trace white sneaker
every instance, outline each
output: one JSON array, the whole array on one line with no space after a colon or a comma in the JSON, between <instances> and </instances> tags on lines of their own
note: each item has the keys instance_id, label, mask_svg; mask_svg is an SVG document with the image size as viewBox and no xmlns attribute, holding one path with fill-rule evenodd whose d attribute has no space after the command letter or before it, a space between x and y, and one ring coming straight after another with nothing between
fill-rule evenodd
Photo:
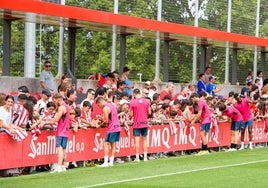
<instances>
[{"instance_id":1,"label":"white sneaker","mask_svg":"<svg viewBox=\"0 0 268 188\"><path fill-rule=\"evenodd\" d=\"M156 159L152 156L149 156L148 159L149 160L153 160Z\"/></svg>"},{"instance_id":2,"label":"white sneaker","mask_svg":"<svg viewBox=\"0 0 268 188\"><path fill-rule=\"evenodd\" d=\"M160 153L159 158L168 158L168 156L164 153Z\"/></svg>"},{"instance_id":3,"label":"white sneaker","mask_svg":"<svg viewBox=\"0 0 268 188\"><path fill-rule=\"evenodd\" d=\"M64 165L66 169L69 167L69 162L65 162Z\"/></svg>"},{"instance_id":4,"label":"white sneaker","mask_svg":"<svg viewBox=\"0 0 268 188\"><path fill-rule=\"evenodd\" d=\"M137 159L137 158L133 161L136 162L140 162L140 159Z\"/></svg>"},{"instance_id":5,"label":"white sneaker","mask_svg":"<svg viewBox=\"0 0 268 188\"><path fill-rule=\"evenodd\" d=\"M114 166L114 164L110 162L109 161L108 166L112 166L110 167Z\"/></svg>"},{"instance_id":6,"label":"white sneaker","mask_svg":"<svg viewBox=\"0 0 268 188\"><path fill-rule=\"evenodd\" d=\"M75 160L74 162L73 160L72 164L76 169L78 166Z\"/></svg>"},{"instance_id":7,"label":"white sneaker","mask_svg":"<svg viewBox=\"0 0 268 188\"><path fill-rule=\"evenodd\" d=\"M58 173L63 172L61 166L57 166L54 170L49 173Z\"/></svg>"},{"instance_id":8,"label":"white sneaker","mask_svg":"<svg viewBox=\"0 0 268 188\"><path fill-rule=\"evenodd\" d=\"M160 157L156 154L154 154L151 156L155 159L158 159Z\"/></svg>"},{"instance_id":9,"label":"white sneaker","mask_svg":"<svg viewBox=\"0 0 268 188\"><path fill-rule=\"evenodd\" d=\"M144 158L145 163L147 160L148 162L148 158Z\"/></svg>"},{"instance_id":10,"label":"white sneaker","mask_svg":"<svg viewBox=\"0 0 268 188\"><path fill-rule=\"evenodd\" d=\"M121 158L116 158L115 161L117 163L124 163L123 159L122 161Z\"/></svg>"},{"instance_id":11,"label":"white sneaker","mask_svg":"<svg viewBox=\"0 0 268 188\"><path fill-rule=\"evenodd\" d=\"M248 147L250 148L248 149L253 150L253 147L251 146Z\"/></svg>"},{"instance_id":12,"label":"white sneaker","mask_svg":"<svg viewBox=\"0 0 268 188\"><path fill-rule=\"evenodd\" d=\"M244 150L245 148L244 147L240 147L239 150Z\"/></svg>"},{"instance_id":13,"label":"white sneaker","mask_svg":"<svg viewBox=\"0 0 268 188\"><path fill-rule=\"evenodd\" d=\"M61 166L62 170L62 172L66 172L66 168L63 164L63 166Z\"/></svg>"},{"instance_id":14,"label":"white sneaker","mask_svg":"<svg viewBox=\"0 0 268 188\"><path fill-rule=\"evenodd\" d=\"M110 165L108 163L104 163L98 166L99 167L108 167Z\"/></svg>"},{"instance_id":15,"label":"white sneaker","mask_svg":"<svg viewBox=\"0 0 268 188\"><path fill-rule=\"evenodd\" d=\"M132 161L131 157L127 157L126 161L128 162L132 162Z\"/></svg>"},{"instance_id":16,"label":"white sneaker","mask_svg":"<svg viewBox=\"0 0 268 188\"><path fill-rule=\"evenodd\" d=\"M234 148L228 148L230 149L226 150L226 152L238 151Z\"/></svg>"}]
</instances>

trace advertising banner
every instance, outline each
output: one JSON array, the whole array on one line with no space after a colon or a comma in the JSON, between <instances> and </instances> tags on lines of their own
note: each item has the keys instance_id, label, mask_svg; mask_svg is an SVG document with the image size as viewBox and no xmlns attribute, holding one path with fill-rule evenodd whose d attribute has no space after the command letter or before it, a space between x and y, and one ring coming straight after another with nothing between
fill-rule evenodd
<instances>
[{"instance_id":1,"label":"advertising banner","mask_svg":"<svg viewBox=\"0 0 268 188\"><path fill-rule=\"evenodd\" d=\"M29 134L23 141L15 141L10 136L5 133L0 133L0 150L1 154L0 169L4 169L18 167L33 166L45 164L51 164L57 162L56 137L54 131L42 131L40 135ZM197 149L201 148L200 135L200 126L199 124L189 127L182 122L176 124L154 125L149 128L147 140L148 148L148 153L153 153L171 151L176 151ZM82 129L75 133L71 129L68 142L67 151L67 155L68 161L79 161L103 158L103 146L106 129L104 128L91 128L86 130ZM212 125L211 130L208 135L208 147L212 147L229 146L231 138L230 123L228 122ZM122 156L135 155L134 146L135 146L134 139L132 135L132 128L127 132L123 127L120 136L120 140L116 148L116 156ZM268 142L267 136L264 132L265 122L261 121L254 123L253 130L254 137L252 142ZM248 143L248 134L246 133L245 143Z\"/></svg>"}]
</instances>

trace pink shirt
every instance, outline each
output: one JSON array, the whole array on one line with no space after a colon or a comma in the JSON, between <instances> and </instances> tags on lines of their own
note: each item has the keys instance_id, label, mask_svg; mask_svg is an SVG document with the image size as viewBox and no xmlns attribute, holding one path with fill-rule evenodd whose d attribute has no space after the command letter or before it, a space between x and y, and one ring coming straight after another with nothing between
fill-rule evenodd
<instances>
[{"instance_id":1,"label":"pink shirt","mask_svg":"<svg viewBox=\"0 0 268 188\"><path fill-rule=\"evenodd\" d=\"M238 102L233 106L238 109L242 116L244 121L246 121L246 122L252 119L252 115L250 107L248 101L249 103L248 99L244 98L243 98L241 102L239 104Z\"/></svg>"},{"instance_id":2,"label":"pink shirt","mask_svg":"<svg viewBox=\"0 0 268 188\"><path fill-rule=\"evenodd\" d=\"M131 100L130 104L130 108L133 112L133 128L143 128L148 127L148 110L150 107L150 103L148 99L142 98L137 98L132 100Z\"/></svg>"},{"instance_id":3,"label":"pink shirt","mask_svg":"<svg viewBox=\"0 0 268 188\"><path fill-rule=\"evenodd\" d=\"M243 118L240 112L235 107L231 106L227 106L226 111L222 114L224 114L231 118L232 120L233 121L238 122L243 121Z\"/></svg>"},{"instance_id":4,"label":"pink shirt","mask_svg":"<svg viewBox=\"0 0 268 188\"><path fill-rule=\"evenodd\" d=\"M201 99L198 102L198 110L201 110L202 111L201 116L201 124L204 124L211 123L211 113L209 109L209 107L206 102L205 100Z\"/></svg>"},{"instance_id":5,"label":"pink shirt","mask_svg":"<svg viewBox=\"0 0 268 188\"><path fill-rule=\"evenodd\" d=\"M66 109L66 113L63 115L62 116L59 121L57 127L56 132L56 136L68 137L69 135L70 119L70 114L68 105L65 103L61 104L64 105Z\"/></svg>"},{"instance_id":6,"label":"pink shirt","mask_svg":"<svg viewBox=\"0 0 268 188\"><path fill-rule=\"evenodd\" d=\"M109 115L108 130L106 131L111 133L114 132L120 132L121 130L121 128L118 116L117 110L115 106L115 105L112 104L112 103L108 103L104 106L108 106L106 107L110 108L111 111Z\"/></svg>"}]
</instances>

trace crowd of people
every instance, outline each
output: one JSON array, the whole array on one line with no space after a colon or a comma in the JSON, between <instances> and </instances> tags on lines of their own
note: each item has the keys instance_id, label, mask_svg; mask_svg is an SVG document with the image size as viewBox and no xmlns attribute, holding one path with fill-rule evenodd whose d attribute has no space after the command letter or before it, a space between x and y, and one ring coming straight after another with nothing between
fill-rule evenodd
<instances>
[{"instance_id":1,"label":"crowd of people","mask_svg":"<svg viewBox=\"0 0 268 188\"><path fill-rule=\"evenodd\" d=\"M201 123L200 132L202 147L196 155L205 155L209 154L207 135L211 129L211 125L213 121L231 121L231 139L228 151L233 151L245 149L245 131L249 132L249 149L254 149L252 130L253 121L266 118L268 95L268 79L257 78L253 83L253 77L247 77L246 82L240 93L230 92L228 96L223 96L216 94L225 87L221 87L217 88L215 84L216 77L211 74L211 68L207 67L205 72L200 74L197 85L190 84L182 88L180 92L174 93L174 84L171 82L167 83L165 89L158 91L156 86L149 81L146 81L143 88L134 88L129 78L130 70L128 67L124 67L122 76L116 71L100 76L96 88L91 88L87 89L85 99L79 104L76 103L77 95L77 90L70 84L66 75L63 76L59 85L56 88L51 81L52 75L50 71L51 63L47 60L44 65L44 70L40 77L40 85L43 91L38 99L30 95L29 90L27 86L22 86L18 88L18 96L14 96L7 94L0 93L0 127L3 134L9 134L15 141L22 141L27 135L29 131L38 132L41 130L56 130L56 146L58 154L58 162L51 172L65 172L67 167L66 149L68 140L68 136L70 129L76 132L80 129L96 128L107 127L107 132L105 137L103 162L99 167L104 167L113 166L115 157L115 143L119 141L121 129L128 130L133 127L133 135L135 139L135 155L133 161L139 162L141 157L140 151L143 150L142 159L145 161L156 158L154 154L148 154L146 137L150 126L166 124L172 121L175 130L176 128L176 122L184 121L186 126L191 126L197 123ZM240 131L241 133L241 143L238 147ZM140 146L140 139L142 139L142 146Z\"/></svg>"}]
</instances>

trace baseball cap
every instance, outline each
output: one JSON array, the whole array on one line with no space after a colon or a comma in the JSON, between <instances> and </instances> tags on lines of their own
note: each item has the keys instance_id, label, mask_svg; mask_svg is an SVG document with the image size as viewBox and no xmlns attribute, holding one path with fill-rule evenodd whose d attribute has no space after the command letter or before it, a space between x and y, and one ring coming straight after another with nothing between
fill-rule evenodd
<instances>
[{"instance_id":1,"label":"baseball cap","mask_svg":"<svg viewBox=\"0 0 268 188\"><path fill-rule=\"evenodd\" d=\"M209 76L209 80L216 79L216 77L214 76Z\"/></svg>"},{"instance_id":2,"label":"baseball cap","mask_svg":"<svg viewBox=\"0 0 268 188\"><path fill-rule=\"evenodd\" d=\"M130 104L128 103L130 102L125 99L121 99L119 103L121 105L126 104Z\"/></svg>"},{"instance_id":3,"label":"baseball cap","mask_svg":"<svg viewBox=\"0 0 268 188\"><path fill-rule=\"evenodd\" d=\"M28 93L29 93L29 90L27 86L20 86L18 89L19 92Z\"/></svg>"},{"instance_id":4,"label":"baseball cap","mask_svg":"<svg viewBox=\"0 0 268 188\"><path fill-rule=\"evenodd\" d=\"M49 97L51 96L51 92L47 89L42 89L42 94L44 94Z\"/></svg>"},{"instance_id":5,"label":"baseball cap","mask_svg":"<svg viewBox=\"0 0 268 188\"><path fill-rule=\"evenodd\" d=\"M146 81L145 84L147 85L151 85L151 82L150 81Z\"/></svg>"}]
</instances>

